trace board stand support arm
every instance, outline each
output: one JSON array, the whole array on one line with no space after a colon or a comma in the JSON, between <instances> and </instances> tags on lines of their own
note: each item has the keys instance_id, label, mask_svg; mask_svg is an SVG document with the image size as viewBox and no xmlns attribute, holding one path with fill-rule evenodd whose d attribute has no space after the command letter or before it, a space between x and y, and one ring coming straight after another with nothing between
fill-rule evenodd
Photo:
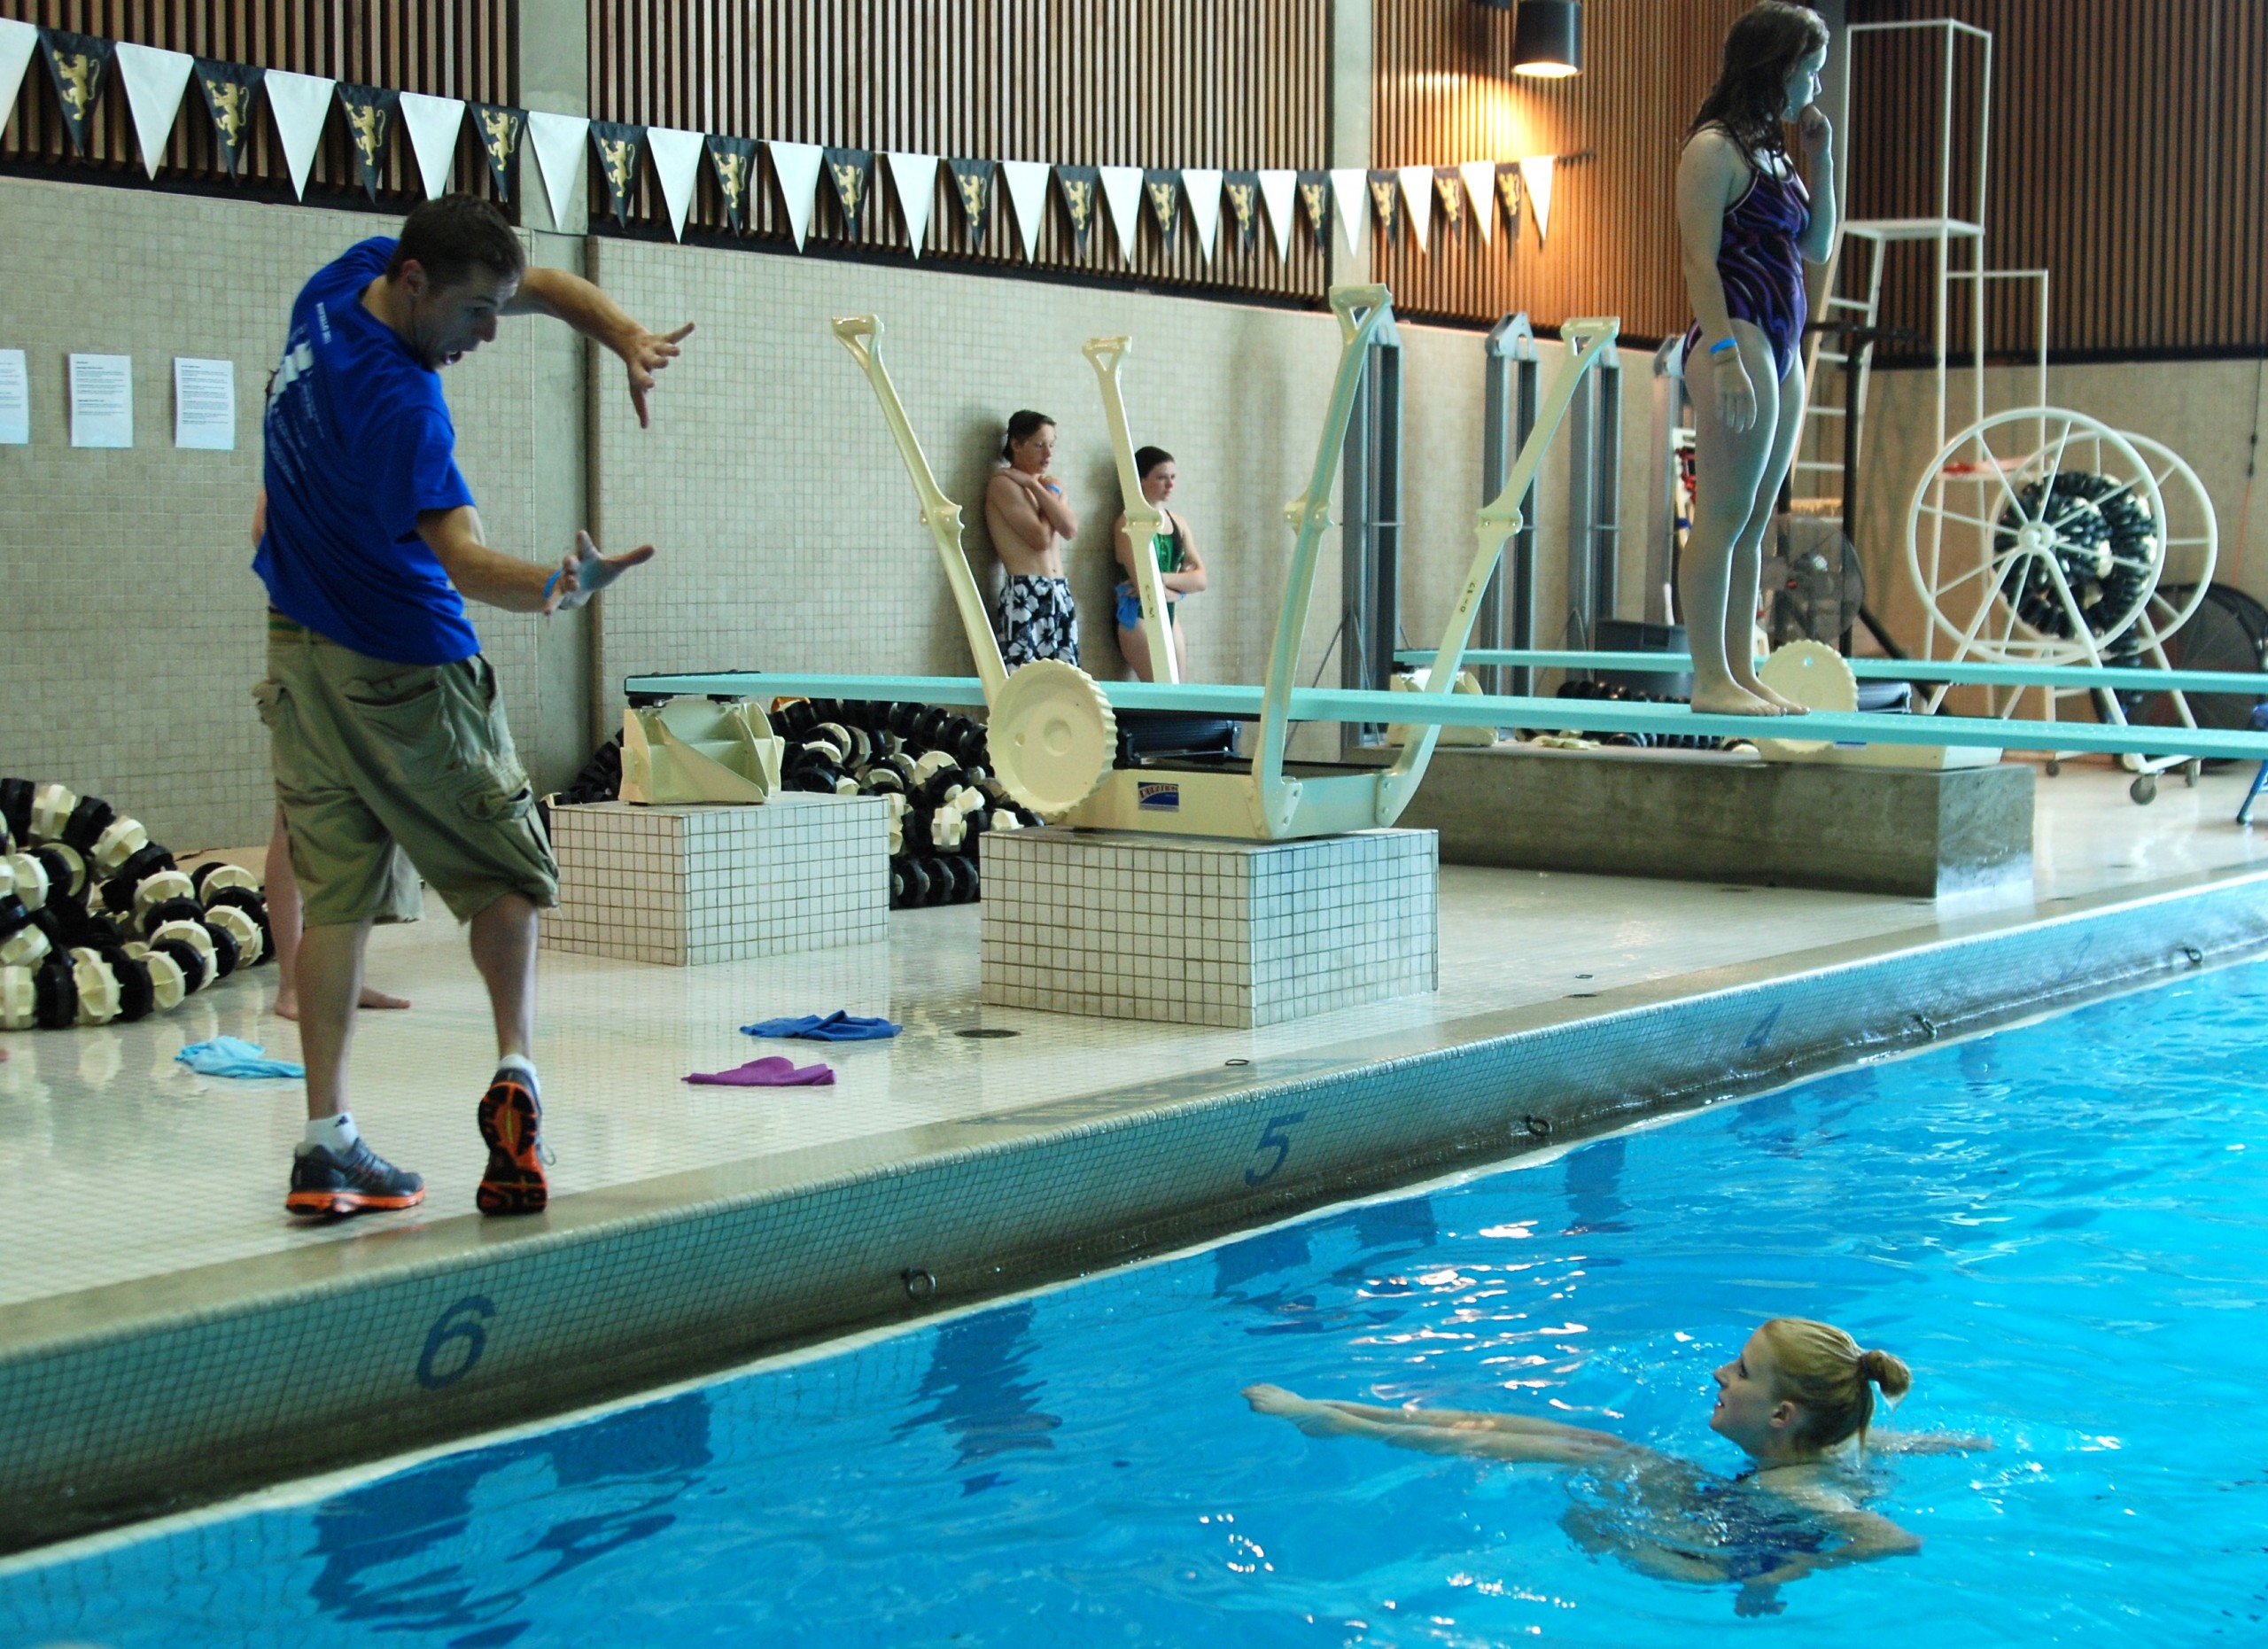
<instances>
[{"instance_id":1,"label":"board stand support arm","mask_svg":"<svg viewBox=\"0 0 2268 1649\"><path fill-rule=\"evenodd\" d=\"M1534 480L1583 377L1615 346L1619 323L1618 317L1570 319L1560 330L1565 350L1538 408L1536 419L1500 492L1476 516L1476 552L1431 665L1425 693L1446 695L1454 690L1478 607L1509 541L1526 524L1519 504ZM1440 735L1441 724L1429 721L1412 733L1394 764L1380 777L1379 823L1391 824L1400 814L1423 779Z\"/></svg>"},{"instance_id":2,"label":"board stand support arm","mask_svg":"<svg viewBox=\"0 0 2268 1649\"><path fill-rule=\"evenodd\" d=\"M1121 486L1126 533L1130 542L1128 574L1140 602L1139 626L1148 643L1153 682L1179 684L1178 657L1172 643L1166 594L1151 541L1164 519L1143 492L1120 381L1120 367L1132 346L1130 337L1093 337L1082 350L1097 377Z\"/></svg>"},{"instance_id":3,"label":"board stand support arm","mask_svg":"<svg viewBox=\"0 0 2268 1649\"><path fill-rule=\"evenodd\" d=\"M858 365L874 391L920 501L920 519L932 537L965 630L988 706L996 704L1007 681L1005 664L965 549L961 508L943 493L909 421L903 404L882 358L882 322L876 315L869 315L834 319L831 330Z\"/></svg>"}]
</instances>

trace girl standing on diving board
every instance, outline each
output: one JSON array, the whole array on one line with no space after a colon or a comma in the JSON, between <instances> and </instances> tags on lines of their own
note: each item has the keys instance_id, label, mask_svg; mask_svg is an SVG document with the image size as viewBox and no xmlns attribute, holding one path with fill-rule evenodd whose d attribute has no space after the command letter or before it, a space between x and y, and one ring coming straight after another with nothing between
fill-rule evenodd
<instances>
[{"instance_id":1,"label":"girl standing on diving board","mask_svg":"<svg viewBox=\"0 0 2268 1649\"><path fill-rule=\"evenodd\" d=\"M1829 261L1837 226L1830 124L1815 104L1829 39L1820 16L1805 5L1764 0L1734 23L1724 45L1720 76L1693 121L1677 173L1676 198L1682 265L1696 319L1684 347L1684 379L1697 415L1694 521L1679 567L1679 595L1694 663L1694 711L1755 715L1801 713L1803 707L1769 689L1758 677L1751 646L1763 539L1800 435L1806 398L1801 347L1807 315L1806 267ZM1796 123L1813 188L1808 192L1785 145L1785 124Z\"/></svg>"}]
</instances>

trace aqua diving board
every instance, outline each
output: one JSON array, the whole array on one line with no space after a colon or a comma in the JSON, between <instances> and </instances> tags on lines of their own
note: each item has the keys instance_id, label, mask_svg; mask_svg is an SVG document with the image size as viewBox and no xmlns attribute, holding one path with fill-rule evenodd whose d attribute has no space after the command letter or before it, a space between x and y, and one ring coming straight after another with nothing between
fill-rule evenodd
<instances>
[{"instance_id":1,"label":"aqua diving board","mask_svg":"<svg viewBox=\"0 0 2268 1649\"><path fill-rule=\"evenodd\" d=\"M2108 688L2140 691L2181 690L2186 693L2240 693L2268 700L2268 673L2171 670L2132 667L2053 666L1964 662L1847 658L1855 678L2021 688ZM1464 665L1682 674L1692 669L1689 655L1667 652L1645 652L1468 649L1462 657ZM1394 655L1396 664L1427 665L1434 656L1431 649L1402 649Z\"/></svg>"},{"instance_id":2,"label":"aqua diving board","mask_svg":"<svg viewBox=\"0 0 2268 1649\"><path fill-rule=\"evenodd\" d=\"M2268 732L2106 725L2035 719L1816 712L1800 718L1761 718L1697 713L1682 704L1442 693L1306 688L1292 693L1289 720L1532 728L1721 739L1778 738L1841 743L2186 756L2202 758L2268 760ZM629 677L625 692L641 695L694 694L761 697L803 696L982 706L985 700L976 678L890 677L793 673L731 673ZM1265 691L1258 686L1097 682L1113 709L1154 709L1251 719L1260 715ZM1659 660L1661 655L1588 655L1585 657L1639 657Z\"/></svg>"}]
</instances>

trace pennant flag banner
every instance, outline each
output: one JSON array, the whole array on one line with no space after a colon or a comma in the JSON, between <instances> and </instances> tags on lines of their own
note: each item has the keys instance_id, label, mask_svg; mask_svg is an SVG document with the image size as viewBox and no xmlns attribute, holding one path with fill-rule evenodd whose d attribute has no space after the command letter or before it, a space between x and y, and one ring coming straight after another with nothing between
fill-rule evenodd
<instances>
[{"instance_id":1,"label":"pennant flag banner","mask_svg":"<svg viewBox=\"0 0 2268 1649\"><path fill-rule=\"evenodd\" d=\"M934 203L936 175L941 158L934 154L891 152L884 155L913 254L918 260L924 244Z\"/></svg>"},{"instance_id":2,"label":"pennant flag banner","mask_svg":"<svg viewBox=\"0 0 2268 1649\"><path fill-rule=\"evenodd\" d=\"M527 126L527 113L517 107L476 102L469 105L490 174L500 199L509 203L510 198L511 163Z\"/></svg>"},{"instance_id":3,"label":"pennant flag banner","mask_svg":"<svg viewBox=\"0 0 2268 1649\"><path fill-rule=\"evenodd\" d=\"M401 94L395 90L342 82L336 88L336 95L347 119L359 175L369 200L375 205Z\"/></svg>"},{"instance_id":4,"label":"pennant flag banner","mask_svg":"<svg viewBox=\"0 0 2268 1649\"><path fill-rule=\"evenodd\" d=\"M1556 155L1523 157L1518 164L1524 192L1533 203L1539 245L1542 245L1546 236L1552 197Z\"/></svg>"},{"instance_id":5,"label":"pennant flag banner","mask_svg":"<svg viewBox=\"0 0 2268 1649\"><path fill-rule=\"evenodd\" d=\"M438 198L449 192L454 180L455 154L466 107L464 100L405 92L400 94L400 113L427 199Z\"/></svg>"},{"instance_id":6,"label":"pennant flag banner","mask_svg":"<svg viewBox=\"0 0 2268 1649\"><path fill-rule=\"evenodd\" d=\"M115 47L117 66L128 99L129 109L148 175L154 180L163 159L196 60L188 54L122 43Z\"/></svg>"},{"instance_id":7,"label":"pennant flag banner","mask_svg":"<svg viewBox=\"0 0 2268 1649\"><path fill-rule=\"evenodd\" d=\"M1093 226L1101 209L1099 172L1096 167L1058 166L1054 171L1073 229L1076 250L1080 256L1085 256Z\"/></svg>"},{"instance_id":8,"label":"pennant flag banner","mask_svg":"<svg viewBox=\"0 0 2268 1649\"><path fill-rule=\"evenodd\" d=\"M1401 216L1397 201L1398 175L1393 169L1370 169L1365 175L1372 212L1389 245L1399 245Z\"/></svg>"},{"instance_id":9,"label":"pennant flag banner","mask_svg":"<svg viewBox=\"0 0 2268 1649\"><path fill-rule=\"evenodd\" d=\"M113 61L113 45L108 39L58 29L42 28L37 31L42 52L51 74L75 153L84 155L87 133L107 69Z\"/></svg>"},{"instance_id":10,"label":"pennant flag banner","mask_svg":"<svg viewBox=\"0 0 2268 1649\"><path fill-rule=\"evenodd\" d=\"M730 229L735 234L744 233L752 211L751 184L756 172L757 140L711 135L705 136L705 145Z\"/></svg>"},{"instance_id":11,"label":"pennant flag banner","mask_svg":"<svg viewBox=\"0 0 2268 1649\"><path fill-rule=\"evenodd\" d=\"M1239 170L1223 172L1223 198L1237 233L1239 251L1249 251L1256 229L1261 208L1259 175L1254 171Z\"/></svg>"},{"instance_id":12,"label":"pennant flag banner","mask_svg":"<svg viewBox=\"0 0 2268 1649\"><path fill-rule=\"evenodd\" d=\"M950 158L946 163L952 175L956 192L964 211L967 245L972 251L981 246L989 223L996 163L989 159Z\"/></svg>"},{"instance_id":13,"label":"pennant flag banner","mask_svg":"<svg viewBox=\"0 0 2268 1649\"><path fill-rule=\"evenodd\" d=\"M1202 255L1208 264L1212 260L1221 213L1223 172L1214 168L1184 168L1182 175L1192 221L1197 227Z\"/></svg>"},{"instance_id":14,"label":"pennant flag banner","mask_svg":"<svg viewBox=\"0 0 2268 1649\"><path fill-rule=\"evenodd\" d=\"M1300 202L1310 228L1311 234L1317 251L1328 252L1328 234L1331 220L1331 174L1322 170L1305 170L1295 173L1295 183Z\"/></svg>"},{"instance_id":15,"label":"pennant flag banner","mask_svg":"<svg viewBox=\"0 0 2268 1649\"><path fill-rule=\"evenodd\" d=\"M770 156L773 171L788 214L793 242L799 252L803 250L815 204L818 176L824 159L821 146L806 144L768 141L765 146Z\"/></svg>"},{"instance_id":16,"label":"pennant flag banner","mask_svg":"<svg viewBox=\"0 0 2268 1649\"><path fill-rule=\"evenodd\" d=\"M855 239L862 230L863 216L871 192L874 165L873 151L859 149L831 147L823 149L823 163L850 234Z\"/></svg>"},{"instance_id":17,"label":"pennant flag banner","mask_svg":"<svg viewBox=\"0 0 2268 1649\"><path fill-rule=\"evenodd\" d=\"M584 118L532 110L527 116L527 135L537 158L555 229L565 229L576 186L580 178L585 143L590 122Z\"/></svg>"},{"instance_id":18,"label":"pennant flag banner","mask_svg":"<svg viewBox=\"0 0 2268 1649\"><path fill-rule=\"evenodd\" d=\"M1177 170L1168 168L1148 168L1144 171L1143 181L1145 196L1166 249L1169 252L1174 248L1178 219L1177 204L1181 175Z\"/></svg>"},{"instance_id":19,"label":"pennant flag banner","mask_svg":"<svg viewBox=\"0 0 2268 1649\"><path fill-rule=\"evenodd\" d=\"M1428 231L1431 220L1433 170L1430 167L1405 167L1395 169L1407 207L1407 216L1421 252L1428 250Z\"/></svg>"},{"instance_id":20,"label":"pennant flag banner","mask_svg":"<svg viewBox=\"0 0 2268 1649\"><path fill-rule=\"evenodd\" d=\"M39 46L39 31L34 25L0 18L0 128L4 128L9 121L31 58Z\"/></svg>"},{"instance_id":21,"label":"pennant flag banner","mask_svg":"<svg viewBox=\"0 0 2268 1649\"><path fill-rule=\"evenodd\" d=\"M1453 167L1433 167L1433 186L1444 238L1452 237L1462 228L1464 213L1463 180L1457 169Z\"/></svg>"},{"instance_id":22,"label":"pennant flag banner","mask_svg":"<svg viewBox=\"0 0 2268 1649\"><path fill-rule=\"evenodd\" d=\"M1519 223L1520 200L1520 168L1518 162L1501 162L1495 166L1495 182L1497 195L1507 223L1509 235L1516 238Z\"/></svg>"},{"instance_id":23,"label":"pennant flag banner","mask_svg":"<svg viewBox=\"0 0 2268 1649\"><path fill-rule=\"evenodd\" d=\"M1362 235L1371 215L1367 175L1362 168L1333 168L1330 174L1337 217L1349 253L1360 253L1363 248Z\"/></svg>"},{"instance_id":24,"label":"pennant flag banner","mask_svg":"<svg viewBox=\"0 0 2268 1649\"><path fill-rule=\"evenodd\" d=\"M1456 169L1463 180L1469 200L1472 219L1484 244L1491 244L1494 216L1494 187L1495 166L1491 160L1463 162Z\"/></svg>"},{"instance_id":25,"label":"pennant flag banner","mask_svg":"<svg viewBox=\"0 0 2268 1649\"><path fill-rule=\"evenodd\" d=\"M598 158L600 180L606 190L609 205L617 224L625 226L631 196L636 189L640 162L646 146L646 129L636 124L593 121L589 125L589 136Z\"/></svg>"},{"instance_id":26,"label":"pennant flag banner","mask_svg":"<svg viewBox=\"0 0 2268 1649\"><path fill-rule=\"evenodd\" d=\"M685 222L697 191L700 163L703 149L703 132L652 126L646 132L649 151L670 217L674 237L681 242Z\"/></svg>"},{"instance_id":27,"label":"pennant flag banner","mask_svg":"<svg viewBox=\"0 0 2268 1649\"><path fill-rule=\"evenodd\" d=\"M253 105L266 71L254 66L199 58L194 60L194 73L214 128L224 162L232 177L238 175L253 135Z\"/></svg>"},{"instance_id":28,"label":"pennant flag banner","mask_svg":"<svg viewBox=\"0 0 2268 1649\"><path fill-rule=\"evenodd\" d=\"M1298 173L1286 169L1267 169L1254 174L1270 220L1280 262L1287 261L1297 207Z\"/></svg>"},{"instance_id":29,"label":"pennant flag banner","mask_svg":"<svg viewBox=\"0 0 2268 1649\"><path fill-rule=\"evenodd\" d=\"M1124 262L1133 262L1139 227L1144 179L1141 167L1105 166L1097 167L1100 187L1116 230Z\"/></svg>"},{"instance_id":30,"label":"pennant flag banner","mask_svg":"<svg viewBox=\"0 0 2268 1649\"><path fill-rule=\"evenodd\" d=\"M307 181L330 106L335 82L328 78L271 69L266 72L261 82L298 198L303 198Z\"/></svg>"},{"instance_id":31,"label":"pennant flag banner","mask_svg":"<svg viewBox=\"0 0 2268 1649\"><path fill-rule=\"evenodd\" d=\"M1051 169L1048 163L1005 159L999 164L1004 187L1014 214L1023 251L1028 261L1036 259L1037 245L1045 212L1047 185Z\"/></svg>"}]
</instances>

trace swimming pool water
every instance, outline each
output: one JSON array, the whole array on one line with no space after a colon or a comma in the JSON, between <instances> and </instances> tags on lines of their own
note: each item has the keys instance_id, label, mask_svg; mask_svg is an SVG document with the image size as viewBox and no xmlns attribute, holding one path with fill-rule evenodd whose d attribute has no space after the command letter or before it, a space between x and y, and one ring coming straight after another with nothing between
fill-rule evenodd
<instances>
[{"instance_id":1,"label":"swimming pool water","mask_svg":"<svg viewBox=\"0 0 2268 1649\"><path fill-rule=\"evenodd\" d=\"M2268 1028L2268 968L2256 964L1576 1148L1552 1162L1356 1208L818 1358L759 1371L533 1437L447 1457L300 1506L246 1513L0 1576L0 1626L8 1643L305 1645L1490 1645L1535 1640L1638 1645L1748 1636L1785 1643L2259 1642L2268 1637L2268 1102L2256 1073ZM1813 1575L1782 1591L1783 1614L1736 1619L1734 1587L1664 1583L1581 1551L1562 1527L1571 1492L1559 1474L1308 1437L1247 1409L1239 1388L1268 1380L1313 1396L1527 1412L1605 1427L1729 1474L1743 1462L1706 1428L1710 1373L1764 1317L1822 1316L1910 1361L1917 1384L1894 1425L1987 1434L1992 1451L1877 1461L1874 1506L1926 1539L1920 1554Z\"/></svg>"}]
</instances>

